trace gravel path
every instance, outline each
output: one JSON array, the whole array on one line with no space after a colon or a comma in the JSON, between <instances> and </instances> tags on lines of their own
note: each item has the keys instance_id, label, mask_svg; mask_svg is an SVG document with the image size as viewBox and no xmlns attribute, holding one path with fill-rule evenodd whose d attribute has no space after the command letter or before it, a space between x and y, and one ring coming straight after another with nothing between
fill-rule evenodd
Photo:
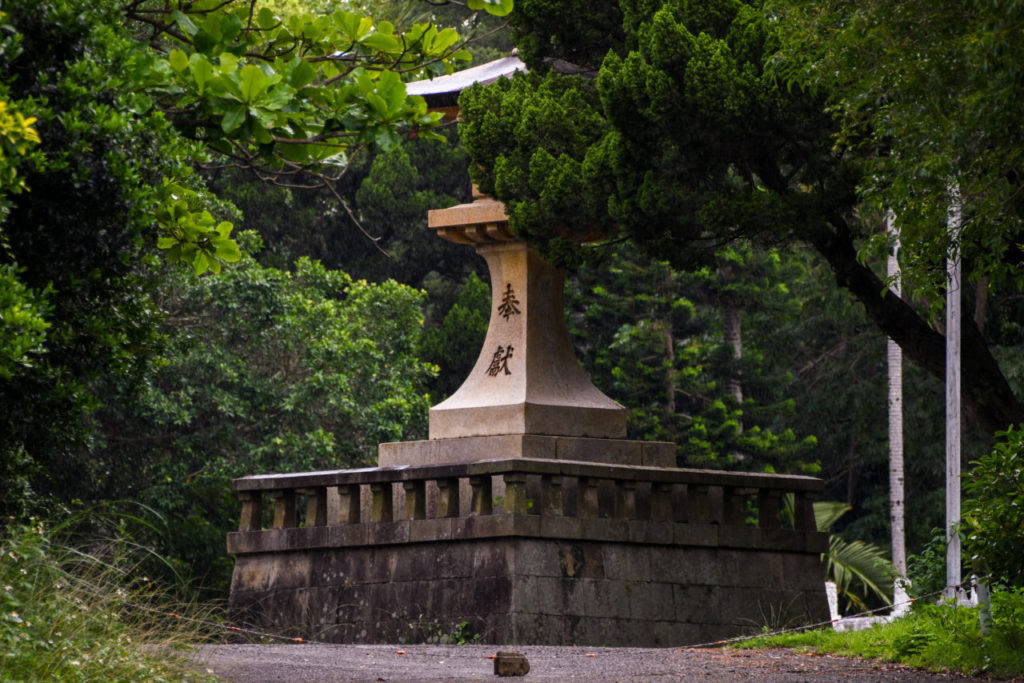
<instances>
[{"instance_id":1,"label":"gravel path","mask_svg":"<svg viewBox=\"0 0 1024 683\"><path fill-rule=\"evenodd\" d=\"M194 657L201 668L230 682L250 683L289 681L398 681L561 680L642 681L668 678L705 681L736 681L758 678L758 683L779 681L856 682L984 680L946 674L932 674L886 663L781 650L601 648L551 646L435 645L381 645L277 644L270 645L238 644L204 646ZM532 666L524 678L496 678L491 657L498 649L524 653Z\"/></svg>"}]
</instances>

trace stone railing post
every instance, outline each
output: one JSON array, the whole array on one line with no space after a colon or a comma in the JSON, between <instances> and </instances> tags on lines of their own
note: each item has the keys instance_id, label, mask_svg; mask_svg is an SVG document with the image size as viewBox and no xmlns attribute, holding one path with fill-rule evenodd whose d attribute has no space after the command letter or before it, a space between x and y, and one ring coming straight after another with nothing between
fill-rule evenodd
<instances>
[{"instance_id":1,"label":"stone railing post","mask_svg":"<svg viewBox=\"0 0 1024 683\"><path fill-rule=\"evenodd\" d=\"M446 478L437 480L438 492L438 507L437 516L441 518L456 517L460 516L459 481L457 478Z\"/></svg>"},{"instance_id":2,"label":"stone railing post","mask_svg":"<svg viewBox=\"0 0 1024 683\"><path fill-rule=\"evenodd\" d=\"M634 520L637 518L636 505L636 490L637 482L633 480L616 481L616 509L615 514L617 518L621 519Z\"/></svg>"},{"instance_id":3,"label":"stone railing post","mask_svg":"<svg viewBox=\"0 0 1024 683\"><path fill-rule=\"evenodd\" d=\"M713 517L710 502L710 487L706 485L689 485L687 492L687 520L692 523L712 523Z\"/></svg>"},{"instance_id":4,"label":"stone railing post","mask_svg":"<svg viewBox=\"0 0 1024 683\"><path fill-rule=\"evenodd\" d=\"M779 528L781 525L780 510L780 499L782 494L779 490L765 489L758 490L758 526L761 528Z\"/></svg>"},{"instance_id":5,"label":"stone railing post","mask_svg":"<svg viewBox=\"0 0 1024 683\"><path fill-rule=\"evenodd\" d=\"M554 475L544 474L541 480L541 492L542 497L540 514L551 516L561 516L564 514L562 484L562 477L559 475Z\"/></svg>"},{"instance_id":6,"label":"stone railing post","mask_svg":"<svg viewBox=\"0 0 1024 683\"><path fill-rule=\"evenodd\" d=\"M426 505L425 484L424 480L403 481L403 486L405 493L405 519L424 519L426 516Z\"/></svg>"},{"instance_id":7,"label":"stone railing post","mask_svg":"<svg viewBox=\"0 0 1024 683\"><path fill-rule=\"evenodd\" d=\"M360 485L356 484L338 485L338 490L340 503L339 508L339 523L344 524L352 524L361 522L361 512Z\"/></svg>"},{"instance_id":8,"label":"stone railing post","mask_svg":"<svg viewBox=\"0 0 1024 683\"><path fill-rule=\"evenodd\" d=\"M578 516L590 518L595 518L599 516L599 486L601 480L593 477L579 477L579 491Z\"/></svg>"},{"instance_id":9,"label":"stone railing post","mask_svg":"<svg viewBox=\"0 0 1024 683\"><path fill-rule=\"evenodd\" d=\"M794 494L794 528L798 531L817 531L817 526L813 504L817 496L815 493L807 492L799 492Z\"/></svg>"},{"instance_id":10,"label":"stone railing post","mask_svg":"<svg viewBox=\"0 0 1024 683\"><path fill-rule=\"evenodd\" d=\"M672 496L673 492L673 484L666 482L653 482L651 489L651 521L668 522L674 521Z\"/></svg>"},{"instance_id":11,"label":"stone railing post","mask_svg":"<svg viewBox=\"0 0 1024 683\"><path fill-rule=\"evenodd\" d=\"M305 527L324 526L327 524L327 512L326 491L326 487L298 488L296 492L305 496L306 500L306 508Z\"/></svg>"},{"instance_id":12,"label":"stone railing post","mask_svg":"<svg viewBox=\"0 0 1024 683\"><path fill-rule=\"evenodd\" d=\"M490 475L469 476L471 491L471 506L470 515L487 515L492 514L493 507L492 494L492 484Z\"/></svg>"},{"instance_id":13,"label":"stone railing post","mask_svg":"<svg viewBox=\"0 0 1024 683\"><path fill-rule=\"evenodd\" d=\"M723 487L723 506L722 523L731 526L743 526L746 524L747 502L747 497L758 491L755 489L736 487Z\"/></svg>"},{"instance_id":14,"label":"stone railing post","mask_svg":"<svg viewBox=\"0 0 1024 683\"><path fill-rule=\"evenodd\" d=\"M239 531L257 531L262 529L262 493L258 491L243 491L238 493L242 505Z\"/></svg>"},{"instance_id":15,"label":"stone railing post","mask_svg":"<svg viewBox=\"0 0 1024 683\"><path fill-rule=\"evenodd\" d=\"M371 507L371 517L373 522L389 522L393 521L393 491L391 482L379 482L370 484L372 498Z\"/></svg>"},{"instance_id":16,"label":"stone railing post","mask_svg":"<svg viewBox=\"0 0 1024 683\"><path fill-rule=\"evenodd\" d=\"M273 499L274 509L274 528L289 528L297 526L297 516L295 495L295 491L290 489L279 490L271 491L270 494Z\"/></svg>"},{"instance_id":17,"label":"stone railing post","mask_svg":"<svg viewBox=\"0 0 1024 683\"><path fill-rule=\"evenodd\" d=\"M504 511L516 514L527 514L529 505L528 504L526 489L526 474L518 472L511 472L503 475L505 486L504 502L503 507Z\"/></svg>"}]
</instances>

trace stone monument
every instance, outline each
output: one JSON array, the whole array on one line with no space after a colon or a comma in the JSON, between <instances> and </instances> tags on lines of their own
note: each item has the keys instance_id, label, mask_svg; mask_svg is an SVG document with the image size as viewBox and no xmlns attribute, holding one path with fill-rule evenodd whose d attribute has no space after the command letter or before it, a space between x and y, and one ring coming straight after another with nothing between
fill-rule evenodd
<instances>
[{"instance_id":1,"label":"stone monument","mask_svg":"<svg viewBox=\"0 0 1024 683\"><path fill-rule=\"evenodd\" d=\"M430 409L428 440L379 445L380 468L250 476L233 482L243 504L239 531L228 535L228 550L237 556L228 607L233 617L259 627L331 642L411 641L476 636L484 642L527 644L691 645L716 640L756 628L769 618L795 623L828 620L820 556L828 537L816 531L812 503L823 483L810 477L733 473L675 468L675 444L626 440L625 410L591 384L573 354L562 311L563 274L510 232L503 204L477 195L472 203L430 212L427 224L442 238L474 247L490 269L492 304L487 336L471 374L454 395ZM499 69L491 64L418 88L451 108L452 94L481 74L522 67L503 59ZM780 514L784 496L793 497L791 521ZM264 518L264 502L268 497L274 510Z\"/></svg>"}]
</instances>

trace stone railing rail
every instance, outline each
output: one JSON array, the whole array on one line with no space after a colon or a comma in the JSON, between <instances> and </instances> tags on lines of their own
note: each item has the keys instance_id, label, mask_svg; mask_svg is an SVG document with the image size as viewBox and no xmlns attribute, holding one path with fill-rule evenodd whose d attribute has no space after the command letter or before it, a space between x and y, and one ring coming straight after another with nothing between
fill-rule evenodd
<instances>
[{"instance_id":1,"label":"stone railing rail","mask_svg":"<svg viewBox=\"0 0 1024 683\"><path fill-rule=\"evenodd\" d=\"M242 502L239 531L228 535L229 552L237 554L394 543L525 535L556 538L805 551L823 551L826 535L817 533L812 506L824 483L811 477L595 464L571 461L516 458L461 464L358 469L242 477L232 483ZM792 526L784 525L783 496L792 494Z\"/></svg>"}]
</instances>

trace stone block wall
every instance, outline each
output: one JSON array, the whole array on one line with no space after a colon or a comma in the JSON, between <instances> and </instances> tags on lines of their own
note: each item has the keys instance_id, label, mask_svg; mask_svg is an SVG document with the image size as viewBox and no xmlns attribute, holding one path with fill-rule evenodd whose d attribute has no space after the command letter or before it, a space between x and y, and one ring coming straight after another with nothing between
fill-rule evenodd
<instances>
[{"instance_id":1,"label":"stone block wall","mask_svg":"<svg viewBox=\"0 0 1024 683\"><path fill-rule=\"evenodd\" d=\"M488 464L309 474L289 481L306 497L306 525L300 525L297 510L280 510L297 499L282 494L283 479L240 480L240 492L270 492L275 504L274 518L293 525L255 528L262 515L250 494L243 512L243 530L229 536L229 550L237 555L229 606L233 620L282 634L329 642L432 642L459 632L491 643L668 646L697 645L771 626L806 624L829 619L819 558L828 538L807 526L806 508L820 483L804 478L625 468L576 463L534 463L520 459ZM449 482L447 490L457 490L456 478L472 479L475 492L460 505L415 503L430 487L413 484L433 477ZM367 489L346 507L352 519L318 519L318 489L330 486ZM796 497L800 526L788 529L777 514L776 500L788 490ZM503 481L501 506L479 496L480 477ZM391 519L364 518L365 511L393 509ZM406 493L400 504L382 505L378 496Z\"/></svg>"}]
</instances>

